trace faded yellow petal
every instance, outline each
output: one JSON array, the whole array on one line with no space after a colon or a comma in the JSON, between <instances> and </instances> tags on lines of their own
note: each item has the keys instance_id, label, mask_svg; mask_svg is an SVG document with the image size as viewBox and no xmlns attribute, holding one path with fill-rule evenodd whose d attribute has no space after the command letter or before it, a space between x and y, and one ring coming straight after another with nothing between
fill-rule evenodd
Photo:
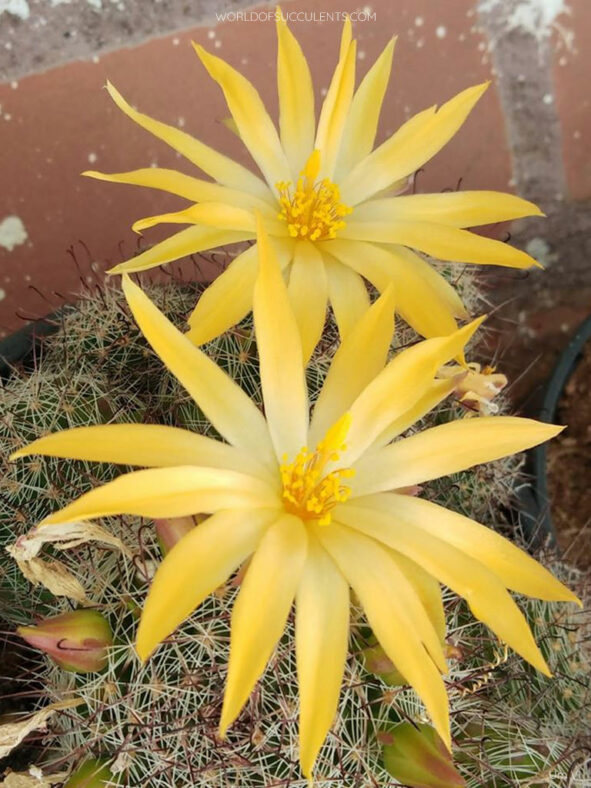
<instances>
[{"instance_id":1,"label":"faded yellow petal","mask_svg":"<svg viewBox=\"0 0 591 788\"><path fill-rule=\"evenodd\" d=\"M177 212L169 213L148 217L137 221L132 225L132 229L139 233L148 228L162 223L195 224L243 233L254 234L255 230L255 219L253 213L247 210L223 203L214 203L202 202Z\"/></svg>"},{"instance_id":2,"label":"faded yellow petal","mask_svg":"<svg viewBox=\"0 0 591 788\"><path fill-rule=\"evenodd\" d=\"M399 552L390 549L389 554L414 590L429 618L442 644L444 644L446 633L446 624L445 615L440 584L434 577L427 572L418 564ZM404 496L408 499L412 496Z\"/></svg>"},{"instance_id":3,"label":"faded yellow petal","mask_svg":"<svg viewBox=\"0 0 591 788\"><path fill-rule=\"evenodd\" d=\"M145 661L160 642L173 632L180 624L254 552L267 527L273 522L277 515L266 510L232 510L216 513L191 530L169 551L155 574L143 610L137 634L136 649L141 660Z\"/></svg>"},{"instance_id":4,"label":"faded yellow petal","mask_svg":"<svg viewBox=\"0 0 591 788\"><path fill-rule=\"evenodd\" d=\"M321 247L328 279L328 291L329 299L337 324L341 340L346 338L366 312L370 305L370 301L365 284L359 275L333 258L325 251L325 247Z\"/></svg>"},{"instance_id":5,"label":"faded yellow petal","mask_svg":"<svg viewBox=\"0 0 591 788\"><path fill-rule=\"evenodd\" d=\"M337 709L347 652L349 627L349 592L348 585L333 561L315 538L310 537L308 556L296 594L296 650L300 703L300 764L305 777L311 777L313 766L319 751L333 722Z\"/></svg>"},{"instance_id":6,"label":"faded yellow petal","mask_svg":"<svg viewBox=\"0 0 591 788\"><path fill-rule=\"evenodd\" d=\"M322 334L326 318L328 291L327 276L322 256L313 243L305 240L295 243L293 262L290 272L288 291L289 300L299 328L304 363L307 364Z\"/></svg>"},{"instance_id":7,"label":"faded yellow petal","mask_svg":"<svg viewBox=\"0 0 591 788\"><path fill-rule=\"evenodd\" d=\"M281 636L299 583L306 558L308 537L303 522L292 515L284 514L268 528L252 558L232 613L230 654L226 687L220 723L220 736L224 736L227 729L238 715L265 667L277 642Z\"/></svg>"}]
</instances>

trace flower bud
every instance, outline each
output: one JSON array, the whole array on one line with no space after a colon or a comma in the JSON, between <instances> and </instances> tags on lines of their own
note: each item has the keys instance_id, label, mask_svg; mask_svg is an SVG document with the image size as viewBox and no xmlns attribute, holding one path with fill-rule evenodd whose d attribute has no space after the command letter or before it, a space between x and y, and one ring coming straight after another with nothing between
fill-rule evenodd
<instances>
[{"instance_id":1,"label":"flower bud","mask_svg":"<svg viewBox=\"0 0 591 788\"><path fill-rule=\"evenodd\" d=\"M109 647L113 642L112 631L107 621L97 610L81 609L42 620L34 626L18 627L17 632L26 642L48 654L60 667L71 672L82 673L98 672L106 668Z\"/></svg>"},{"instance_id":2,"label":"flower bud","mask_svg":"<svg viewBox=\"0 0 591 788\"><path fill-rule=\"evenodd\" d=\"M378 738L383 745L383 760L386 770L399 782L410 788L463 788L466 783L454 766L451 755L433 727L427 724L415 725L405 722L379 734Z\"/></svg>"},{"instance_id":3,"label":"flower bud","mask_svg":"<svg viewBox=\"0 0 591 788\"><path fill-rule=\"evenodd\" d=\"M154 520L158 542L163 555L169 553L173 546L189 532L194 528L198 519L190 516L176 518L160 519Z\"/></svg>"},{"instance_id":4,"label":"flower bud","mask_svg":"<svg viewBox=\"0 0 591 788\"><path fill-rule=\"evenodd\" d=\"M384 650L380 645L376 643L363 650L362 655L365 668L368 672L380 677L384 683L390 686L403 686L408 683L404 677L397 669L386 654Z\"/></svg>"},{"instance_id":5,"label":"flower bud","mask_svg":"<svg viewBox=\"0 0 591 788\"><path fill-rule=\"evenodd\" d=\"M111 786L119 782L114 776L110 769L106 760L94 759L90 759L86 761L73 772L65 784L63 788L105 788L105 786Z\"/></svg>"}]
</instances>

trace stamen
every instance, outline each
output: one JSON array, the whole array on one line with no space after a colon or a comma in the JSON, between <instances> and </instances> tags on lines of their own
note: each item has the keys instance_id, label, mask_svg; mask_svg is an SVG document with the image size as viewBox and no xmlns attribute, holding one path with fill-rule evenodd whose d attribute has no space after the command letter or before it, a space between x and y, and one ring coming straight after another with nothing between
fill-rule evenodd
<instances>
[{"instance_id":1,"label":"stamen","mask_svg":"<svg viewBox=\"0 0 591 788\"><path fill-rule=\"evenodd\" d=\"M351 213L353 209L341 203L338 186L327 178L317 182L320 166L320 153L316 149L311 155L301 173L294 191L292 182L279 182L275 185L279 193L280 210L278 217L287 223L290 236L296 238L306 238L312 241L326 240L335 238L338 231L346 226L343 217Z\"/></svg>"}]
</instances>

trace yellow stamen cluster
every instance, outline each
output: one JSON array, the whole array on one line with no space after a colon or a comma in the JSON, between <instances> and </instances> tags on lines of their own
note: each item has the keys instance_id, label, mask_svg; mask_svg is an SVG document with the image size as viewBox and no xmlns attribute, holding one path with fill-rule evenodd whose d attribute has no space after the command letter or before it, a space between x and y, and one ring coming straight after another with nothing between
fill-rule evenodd
<instances>
[{"instance_id":1,"label":"yellow stamen cluster","mask_svg":"<svg viewBox=\"0 0 591 788\"><path fill-rule=\"evenodd\" d=\"M338 186L327 178L317 181L320 168L320 151L314 150L299 177L294 192L291 182L279 182L275 185L279 193L280 210L278 217L287 223L289 234L295 238L306 238L312 241L334 239L339 231L347 225L342 218L351 213L353 209L341 203Z\"/></svg>"},{"instance_id":2,"label":"yellow stamen cluster","mask_svg":"<svg viewBox=\"0 0 591 788\"><path fill-rule=\"evenodd\" d=\"M282 497L286 511L296 515L304 520L315 520L320 525L328 525L331 521L331 510L339 503L345 502L349 497L351 490L342 480L353 477L355 471L350 468L335 469L325 474L325 465L339 461L340 453L345 450L344 438L348 430L350 422L350 414L345 414L327 433L314 452L310 452L307 447L303 447L291 463L287 463L287 456L284 456L280 471L283 488Z\"/></svg>"}]
</instances>

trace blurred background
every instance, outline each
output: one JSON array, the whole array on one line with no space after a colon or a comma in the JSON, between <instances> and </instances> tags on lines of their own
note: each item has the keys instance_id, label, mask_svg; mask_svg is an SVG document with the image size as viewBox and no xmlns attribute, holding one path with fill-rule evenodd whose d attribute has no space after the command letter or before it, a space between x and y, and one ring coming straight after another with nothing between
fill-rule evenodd
<instances>
[{"instance_id":1,"label":"blurred background","mask_svg":"<svg viewBox=\"0 0 591 788\"><path fill-rule=\"evenodd\" d=\"M106 267L129 257L138 246L160 239L158 228L139 238L129 228L136 218L177 208L178 203L164 194L82 178L79 173L88 168L114 172L150 165L191 167L116 110L103 87L108 78L137 108L188 131L249 165L240 143L222 123L227 113L220 90L206 74L190 47L192 38L227 59L254 81L272 113L276 112L275 33L269 5L254 7L244 0L0 0L0 338L52 311L85 284L92 285ZM417 177L417 191L482 188L513 191L540 204L548 217L484 230L525 248L546 266L546 272L484 271L499 327L506 329L491 352L514 382L511 390L517 405L525 404L591 306L590 215L586 201L591 197L591 115L589 83L591 72L591 4L590 0L373 0L366 6L348 0L285 2L282 9L292 15L292 26L310 60L318 96L325 90L335 63L343 12L357 12L353 30L359 40L358 69L362 76L393 33L398 35L393 76L384 108L378 142L412 114L436 102L441 103L465 87L489 78L493 83L459 134ZM204 262L201 272L206 279L216 272Z\"/></svg>"}]
</instances>

